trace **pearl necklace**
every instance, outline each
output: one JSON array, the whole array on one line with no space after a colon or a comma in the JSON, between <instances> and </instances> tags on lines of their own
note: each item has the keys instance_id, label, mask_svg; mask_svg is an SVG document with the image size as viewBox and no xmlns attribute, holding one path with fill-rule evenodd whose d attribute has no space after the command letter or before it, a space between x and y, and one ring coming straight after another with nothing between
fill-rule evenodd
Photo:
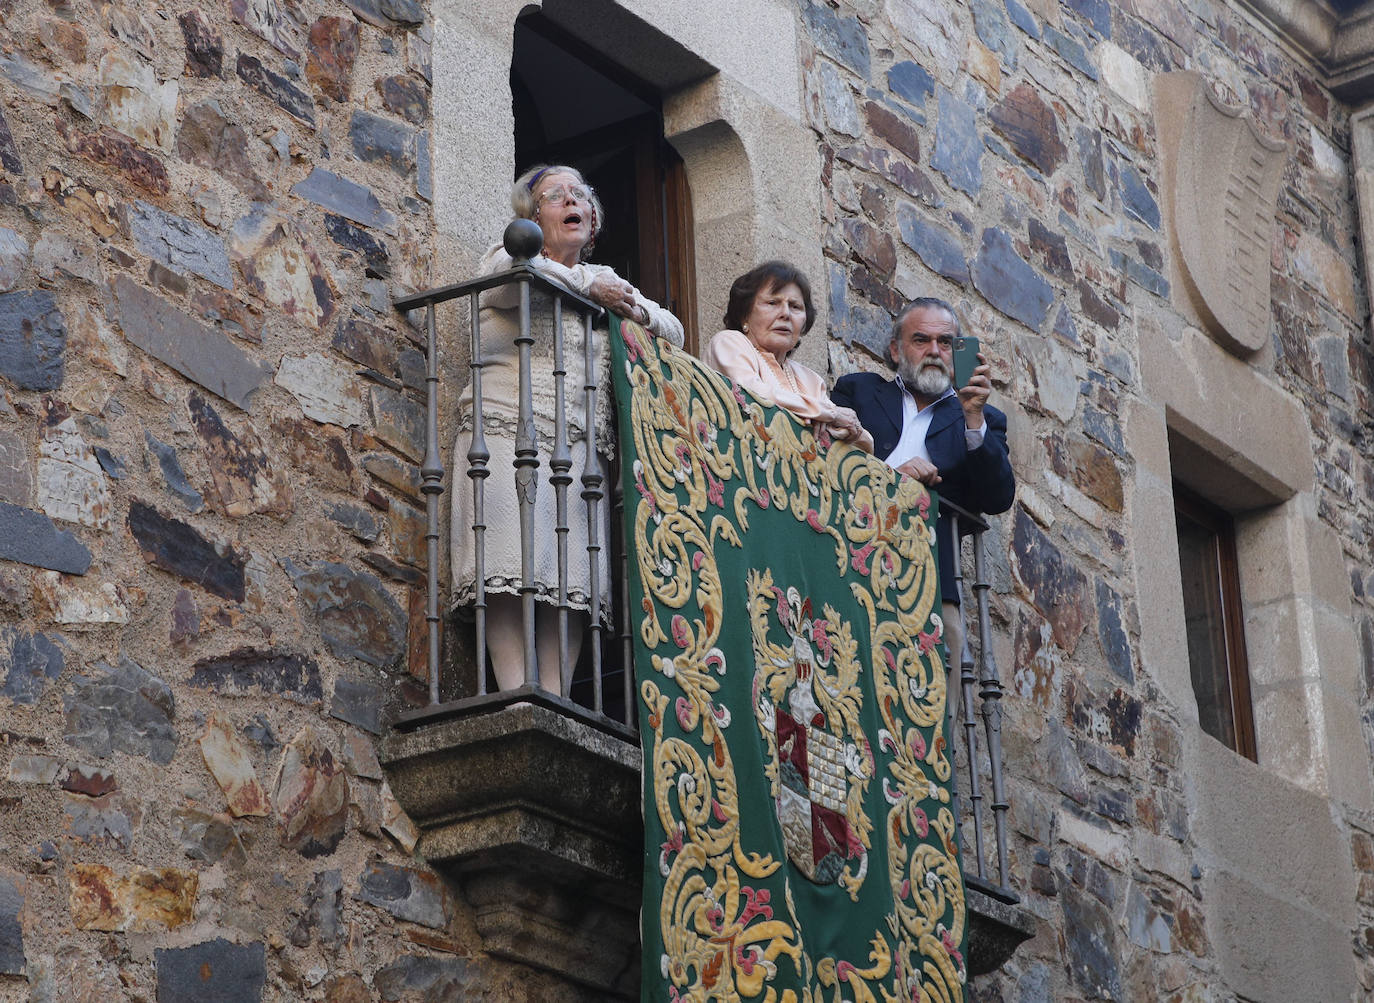
<instances>
[{"instance_id":1,"label":"pearl necklace","mask_svg":"<svg viewBox=\"0 0 1374 1003\"><path fill-rule=\"evenodd\" d=\"M780 363L775 356L762 350L751 341L751 345L760 359L769 370L775 374L779 371L793 393L801 396L800 387L785 360ZM774 375L774 381L781 389L783 386L782 381Z\"/></svg>"}]
</instances>

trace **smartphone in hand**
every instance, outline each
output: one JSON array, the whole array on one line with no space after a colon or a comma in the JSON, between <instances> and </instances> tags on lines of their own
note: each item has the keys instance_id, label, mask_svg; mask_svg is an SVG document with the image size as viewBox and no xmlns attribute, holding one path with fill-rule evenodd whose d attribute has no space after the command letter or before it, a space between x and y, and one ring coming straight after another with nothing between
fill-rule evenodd
<instances>
[{"instance_id":1,"label":"smartphone in hand","mask_svg":"<svg viewBox=\"0 0 1374 1003\"><path fill-rule=\"evenodd\" d=\"M974 370L979 364L978 356L980 349L979 339L975 337L958 336L953 339L952 355L953 359L953 384L956 389L962 388L968 384Z\"/></svg>"}]
</instances>

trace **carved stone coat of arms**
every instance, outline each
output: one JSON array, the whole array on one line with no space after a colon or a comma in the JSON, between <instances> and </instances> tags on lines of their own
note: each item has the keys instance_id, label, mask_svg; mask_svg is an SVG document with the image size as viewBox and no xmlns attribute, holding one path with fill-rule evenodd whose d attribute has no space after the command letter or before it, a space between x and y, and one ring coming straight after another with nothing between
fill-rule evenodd
<instances>
[{"instance_id":1,"label":"carved stone coat of arms","mask_svg":"<svg viewBox=\"0 0 1374 1003\"><path fill-rule=\"evenodd\" d=\"M1183 291L1210 336L1234 355L1247 356L1263 346L1268 336L1270 309L1270 255L1279 186L1286 159L1287 144L1262 134L1248 115L1222 103L1202 77L1189 71L1163 74L1155 78L1156 125L1164 160L1162 200L1174 242Z\"/></svg>"}]
</instances>

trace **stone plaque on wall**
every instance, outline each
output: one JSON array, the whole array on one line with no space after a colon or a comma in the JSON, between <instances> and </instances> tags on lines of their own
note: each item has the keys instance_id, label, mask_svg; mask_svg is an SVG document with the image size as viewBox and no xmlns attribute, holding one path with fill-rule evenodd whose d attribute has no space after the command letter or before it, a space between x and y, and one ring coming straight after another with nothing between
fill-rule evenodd
<instances>
[{"instance_id":1,"label":"stone plaque on wall","mask_svg":"<svg viewBox=\"0 0 1374 1003\"><path fill-rule=\"evenodd\" d=\"M1270 313L1270 259L1278 190L1286 160L1287 144L1261 134L1250 116L1221 102L1200 74L1176 71L1155 77L1155 120L1163 159L1162 193L1183 294L1212 338L1232 353L1244 357L1260 349L1267 339Z\"/></svg>"}]
</instances>

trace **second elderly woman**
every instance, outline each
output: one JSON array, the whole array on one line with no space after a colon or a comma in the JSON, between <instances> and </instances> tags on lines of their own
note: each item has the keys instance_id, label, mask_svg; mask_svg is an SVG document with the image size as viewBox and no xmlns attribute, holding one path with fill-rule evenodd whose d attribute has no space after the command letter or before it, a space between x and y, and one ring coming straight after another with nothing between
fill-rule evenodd
<instances>
[{"instance_id":1,"label":"second elderly woman","mask_svg":"<svg viewBox=\"0 0 1374 1003\"><path fill-rule=\"evenodd\" d=\"M789 357L816 320L809 281L797 268L783 261L766 261L735 279L730 289L724 321L726 329L714 335L703 353L703 361L765 401L781 407L867 452L872 452L872 438L859 421L855 410L833 404L821 375Z\"/></svg>"},{"instance_id":2,"label":"second elderly woman","mask_svg":"<svg viewBox=\"0 0 1374 1003\"><path fill-rule=\"evenodd\" d=\"M522 556L515 456L519 403L519 284L511 283L484 293L480 312L482 417L484 437L490 456L485 486L484 581L487 608L487 646L498 685L506 690L524 683L524 632L522 626ZM558 165L534 167L518 177L511 190L511 205L518 216L536 221L543 234L543 248L529 263L543 276L681 347L684 332L679 321L606 266L586 261L605 220L599 199L576 168ZM589 468L605 469L597 450L611 442L608 353L603 333L594 332L595 383L600 388L593 428L588 429L581 394L586 383L583 325L578 313L565 303L562 320L567 435L573 463L566 498L568 604L575 612L569 623L569 662L575 665L589 616L609 617L609 503L600 504L599 595L591 596L587 504L581 498L582 478ZM550 295L530 290L531 394L540 459L534 489L533 579L536 590L536 655L542 688L561 693L557 604L559 600L556 494L548 462L555 435L554 312ZM473 603L476 593L476 547L473 529L473 486L467 478L455 477L451 528L455 606ZM465 472L474 428L472 385L461 395L454 468ZM499 244L485 254L478 267L483 276L510 269L514 261Z\"/></svg>"}]
</instances>

